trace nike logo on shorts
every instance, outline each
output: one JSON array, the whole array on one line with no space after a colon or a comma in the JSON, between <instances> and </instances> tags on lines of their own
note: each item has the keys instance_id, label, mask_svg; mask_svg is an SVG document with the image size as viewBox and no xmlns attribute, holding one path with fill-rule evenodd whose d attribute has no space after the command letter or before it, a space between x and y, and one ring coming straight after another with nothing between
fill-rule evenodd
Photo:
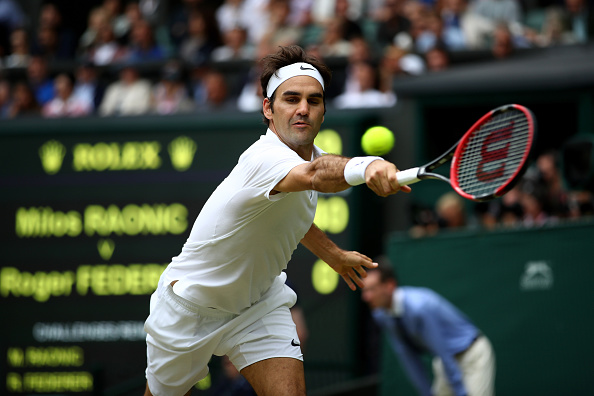
<instances>
[{"instance_id":1,"label":"nike logo on shorts","mask_svg":"<svg viewBox=\"0 0 594 396\"><path fill-rule=\"evenodd\" d=\"M294 338L291 342L291 345L294 346L300 346L300 343L295 342Z\"/></svg>"},{"instance_id":2,"label":"nike logo on shorts","mask_svg":"<svg viewBox=\"0 0 594 396\"><path fill-rule=\"evenodd\" d=\"M300 69L303 70L314 70L313 68L309 68L303 67L301 64Z\"/></svg>"}]
</instances>

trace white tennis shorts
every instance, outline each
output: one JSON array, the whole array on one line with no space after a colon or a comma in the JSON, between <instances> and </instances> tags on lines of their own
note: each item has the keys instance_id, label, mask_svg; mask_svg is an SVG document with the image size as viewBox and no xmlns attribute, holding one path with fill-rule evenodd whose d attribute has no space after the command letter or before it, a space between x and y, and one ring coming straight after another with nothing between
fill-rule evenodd
<instances>
[{"instance_id":1,"label":"white tennis shorts","mask_svg":"<svg viewBox=\"0 0 594 396\"><path fill-rule=\"evenodd\" d=\"M285 275L281 274L260 300L240 314L236 315L215 309L202 307L180 297L174 293L172 286L160 284L151 297L150 314L145 323L147 350L147 364L146 375L150 391L156 396L170 396L183 395L209 373L208 363L213 355L222 356L226 354L238 370L262 360L278 357L286 357L303 360L295 325L291 317L290 308L296 303L296 293L285 284Z\"/></svg>"}]
</instances>

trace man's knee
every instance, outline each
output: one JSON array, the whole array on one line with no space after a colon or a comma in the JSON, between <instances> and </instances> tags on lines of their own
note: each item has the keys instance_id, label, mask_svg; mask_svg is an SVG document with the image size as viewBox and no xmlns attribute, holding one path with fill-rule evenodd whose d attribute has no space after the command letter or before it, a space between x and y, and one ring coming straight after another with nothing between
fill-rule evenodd
<instances>
[{"instance_id":1,"label":"man's knee","mask_svg":"<svg viewBox=\"0 0 594 396\"><path fill-rule=\"evenodd\" d=\"M303 362L297 359L289 358L271 358L253 364L241 370L241 374L247 379L259 396L276 396L280 395L287 396L305 396L306 392L303 366Z\"/></svg>"}]
</instances>

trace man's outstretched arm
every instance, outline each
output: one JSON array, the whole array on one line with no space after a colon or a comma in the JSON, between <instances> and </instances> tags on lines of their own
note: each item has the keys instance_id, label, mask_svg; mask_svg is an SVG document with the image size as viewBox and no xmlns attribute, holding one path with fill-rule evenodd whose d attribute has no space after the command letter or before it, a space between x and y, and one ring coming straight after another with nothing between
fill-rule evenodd
<instances>
[{"instance_id":1,"label":"man's outstretched arm","mask_svg":"<svg viewBox=\"0 0 594 396\"><path fill-rule=\"evenodd\" d=\"M361 279L367 276L365 268L376 268L378 264L373 262L370 258L356 251L347 251L340 248L332 241L328 238L326 234L313 223L309 230L301 241L302 244L318 257L325 262L340 275L352 290L356 290L356 286L363 287Z\"/></svg>"},{"instance_id":2,"label":"man's outstretched arm","mask_svg":"<svg viewBox=\"0 0 594 396\"><path fill-rule=\"evenodd\" d=\"M345 175L360 173L361 184L364 183L378 195L385 197L401 191L410 192L410 187L399 185L396 178L398 170L394 164L377 157L361 157L351 158L328 154L317 158L313 161L296 166L275 186L274 191L291 192L309 190L329 193L343 191L355 184L349 184ZM349 163L352 159L355 163L358 159L364 159L365 165L359 169L349 167Z\"/></svg>"}]
</instances>

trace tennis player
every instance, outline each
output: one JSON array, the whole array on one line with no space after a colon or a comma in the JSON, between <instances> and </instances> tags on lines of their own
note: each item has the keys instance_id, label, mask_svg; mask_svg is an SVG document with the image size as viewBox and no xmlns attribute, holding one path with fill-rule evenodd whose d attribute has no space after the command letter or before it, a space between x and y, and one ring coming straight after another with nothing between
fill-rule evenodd
<instances>
[{"instance_id":1,"label":"tennis player","mask_svg":"<svg viewBox=\"0 0 594 396\"><path fill-rule=\"evenodd\" d=\"M302 354L295 326L289 309L296 301L296 295L285 283L285 269L299 241L343 277L350 288L361 287L367 269L377 265L361 253L341 249L313 224L318 192L336 192L364 183L382 197L411 189L396 183L396 165L377 157L356 157L352 159L325 153L313 144L324 119L325 107L324 90L331 78L331 72L322 62L306 54L299 46L282 47L262 60L263 114L268 131L240 156L238 163L229 175L217 188L203 207L179 256L175 257L161 276L157 289L151 298L150 314L145 324L147 335L147 386L145 395L178 396L190 393L192 386L207 375L211 355L226 355L260 396L306 395Z\"/></svg>"}]
</instances>

